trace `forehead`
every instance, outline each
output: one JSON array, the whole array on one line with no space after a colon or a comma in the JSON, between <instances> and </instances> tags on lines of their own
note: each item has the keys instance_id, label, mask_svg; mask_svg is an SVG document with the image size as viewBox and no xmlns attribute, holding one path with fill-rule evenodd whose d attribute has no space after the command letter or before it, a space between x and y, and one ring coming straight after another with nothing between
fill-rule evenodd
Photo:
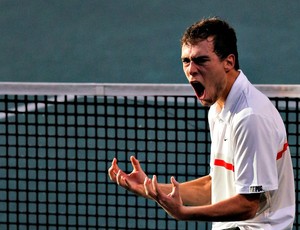
<instances>
[{"instance_id":1,"label":"forehead","mask_svg":"<svg viewBox=\"0 0 300 230\"><path fill-rule=\"evenodd\" d=\"M215 54L214 51L214 45L212 37L207 39L201 40L197 42L194 44L186 44L182 45L182 57L197 57L201 55L211 56L211 55Z\"/></svg>"}]
</instances>

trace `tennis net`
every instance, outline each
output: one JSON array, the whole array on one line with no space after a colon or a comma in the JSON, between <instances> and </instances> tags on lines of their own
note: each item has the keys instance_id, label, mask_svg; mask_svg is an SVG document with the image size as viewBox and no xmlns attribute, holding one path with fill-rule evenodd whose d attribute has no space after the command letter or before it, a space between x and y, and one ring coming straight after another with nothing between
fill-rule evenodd
<instances>
[{"instance_id":1,"label":"tennis net","mask_svg":"<svg viewBox=\"0 0 300 230\"><path fill-rule=\"evenodd\" d=\"M207 121L207 109L199 104L189 85L113 84L53 84L31 83L2 83L0 89L0 229L180 229L209 229L211 223L177 221L171 218L152 201L139 198L110 182L107 173L113 158L117 157L120 168L129 173L132 169L129 159L132 154L139 159L144 169L151 176L156 173L160 182L168 182L171 175L179 181L185 181L207 174L209 170L210 137ZM299 186L300 116L299 103L300 87L284 85L257 85L272 101L279 111L286 125L295 173L296 194L296 216L294 228L299 229Z\"/></svg>"}]
</instances>

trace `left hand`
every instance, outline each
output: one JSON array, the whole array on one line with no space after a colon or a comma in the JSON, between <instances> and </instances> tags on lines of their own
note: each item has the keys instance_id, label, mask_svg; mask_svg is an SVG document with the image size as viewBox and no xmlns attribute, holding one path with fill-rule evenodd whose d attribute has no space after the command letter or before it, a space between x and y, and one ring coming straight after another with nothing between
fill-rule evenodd
<instances>
[{"instance_id":1,"label":"left hand","mask_svg":"<svg viewBox=\"0 0 300 230\"><path fill-rule=\"evenodd\" d=\"M122 187L138 195L148 198L145 193L143 184L145 179L147 176L141 167L139 161L133 156L132 155L130 159L133 167L133 171L129 174L127 174L121 170L118 166L116 157L113 159L111 167L108 170L108 174L111 180L115 182Z\"/></svg>"},{"instance_id":2,"label":"left hand","mask_svg":"<svg viewBox=\"0 0 300 230\"><path fill-rule=\"evenodd\" d=\"M160 189L157 181L157 177L154 175L152 181L150 178L146 177L144 182L144 186L146 194L158 203L169 215L178 220L183 219L183 210L184 208L182 200L180 196L179 185L179 184L175 179L174 177L171 177L172 191L168 194L164 194Z\"/></svg>"}]
</instances>

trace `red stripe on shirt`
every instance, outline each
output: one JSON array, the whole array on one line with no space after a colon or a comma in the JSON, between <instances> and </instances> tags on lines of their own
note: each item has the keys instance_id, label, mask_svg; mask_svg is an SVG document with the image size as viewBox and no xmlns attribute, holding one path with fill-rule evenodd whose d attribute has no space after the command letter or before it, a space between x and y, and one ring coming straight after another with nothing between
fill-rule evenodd
<instances>
[{"instance_id":1,"label":"red stripe on shirt","mask_svg":"<svg viewBox=\"0 0 300 230\"><path fill-rule=\"evenodd\" d=\"M219 159L215 159L214 164L215 166L219 166L224 167L228 170L230 170L234 171L234 165L226 162L223 160Z\"/></svg>"},{"instance_id":2,"label":"red stripe on shirt","mask_svg":"<svg viewBox=\"0 0 300 230\"><path fill-rule=\"evenodd\" d=\"M228 170L234 171L234 165L230 163L228 163L223 160L219 159L215 159L214 161L214 165L216 166L220 166L226 168ZM285 143L282 150L279 152L277 154L276 160L278 160L282 158L283 154L287 149L288 147L288 143Z\"/></svg>"},{"instance_id":3,"label":"red stripe on shirt","mask_svg":"<svg viewBox=\"0 0 300 230\"><path fill-rule=\"evenodd\" d=\"M283 154L287 149L288 147L288 143L285 143L282 150L279 152L277 154L276 160L278 160L282 158Z\"/></svg>"}]
</instances>

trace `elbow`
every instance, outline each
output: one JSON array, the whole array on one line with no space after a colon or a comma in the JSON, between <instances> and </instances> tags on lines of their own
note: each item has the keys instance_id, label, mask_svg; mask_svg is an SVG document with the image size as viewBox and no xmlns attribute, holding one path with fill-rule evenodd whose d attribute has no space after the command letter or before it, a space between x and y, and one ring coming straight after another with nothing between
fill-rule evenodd
<instances>
[{"instance_id":1,"label":"elbow","mask_svg":"<svg viewBox=\"0 0 300 230\"><path fill-rule=\"evenodd\" d=\"M245 195L239 196L243 198L241 201L241 204L243 204L243 210L245 210L241 213L240 220L245 220L252 219L256 216L260 206L260 194L253 194L249 195Z\"/></svg>"},{"instance_id":2,"label":"elbow","mask_svg":"<svg viewBox=\"0 0 300 230\"><path fill-rule=\"evenodd\" d=\"M259 205L254 206L256 207L252 207L252 208L249 212L249 218L247 219L251 219L254 218L257 214L259 207Z\"/></svg>"},{"instance_id":3,"label":"elbow","mask_svg":"<svg viewBox=\"0 0 300 230\"><path fill-rule=\"evenodd\" d=\"M240 220L246 220L253 219L256 215L258 211L259 207L259 203L255 203L250 205L246 208L245 209L245 210L239 219Z\"/></svg>"},{"instance_id":4,"label":"elbow","mask_svg":"<svg viewBox=\"0 0 300 230\"><path fill-rule=\"evenodd\" d=\"M251 210L250 210L246 213L245 214L241 220L247 220L252 219L256 216L257 210L255 209Z\"/></svg>"}]
</instances>

